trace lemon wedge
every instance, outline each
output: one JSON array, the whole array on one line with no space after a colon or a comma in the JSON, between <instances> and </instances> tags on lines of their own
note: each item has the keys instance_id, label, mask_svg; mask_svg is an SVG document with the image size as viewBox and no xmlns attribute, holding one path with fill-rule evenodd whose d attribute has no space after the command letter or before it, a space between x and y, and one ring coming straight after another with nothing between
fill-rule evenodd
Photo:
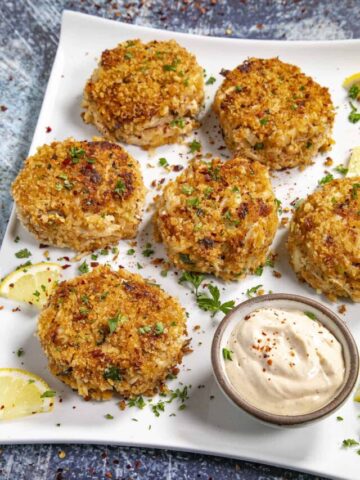
<instances>
[{"instance_id":1,"label":"lemon wedge","mask_svg":"<svg viewBox=\"0 0 360 480\"><path fill-rule=\"evenodd\" d=\"M360 176L360 147L354 147L352 150L351 156L349 160L348 168L347 177L351 177Z\"/></svg>"},{"instance_id":2,"label":"lemon wedge","mask_svg":"<svg viewBox=\"0 0 360 480\"><path fill-rule=\"evenodd\" d=\"M52 411L54 404L54 398L57 393L50 389L46 382L38 376L24 370L12 368L0 368L0 420L12 419L37 413L43 413Z\"/></svg>"},{"instance_id":3,"label":"lemon wedge","mask_svg":"<svg viewBox=\"0 0 360 480\"><path fill-rule=\"evenodd\" d=\"M47 262L43 262L21 267L6 276L0 285L0 295L6 298L31 303L41 308L45 303L59 280L62 269L59 264Z\"/></svg>"}]
</instances>

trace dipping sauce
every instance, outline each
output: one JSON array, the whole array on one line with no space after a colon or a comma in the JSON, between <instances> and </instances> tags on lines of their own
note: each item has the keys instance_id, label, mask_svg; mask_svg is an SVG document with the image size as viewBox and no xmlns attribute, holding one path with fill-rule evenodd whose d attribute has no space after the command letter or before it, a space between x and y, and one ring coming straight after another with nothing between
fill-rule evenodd
<instances>
[{"instance_id":1,"label":"dipping sauce","mask_svg":"<svg viewBox=\"0 0 360 480\"><path fill-rule=\"evenodd\" d=\"M310 413L328 404L336 395L343 383L345 374L345 368L341 344L325 326L318 321L313 313L294 310L283 310L272 308L262 308L254 311L239 321L231 334L226 348L230 351L230 355L224 355L225 368L229 380L233 386L249 404L269 413L284 415L298 415Z\"/></svg>"}]
</instances>

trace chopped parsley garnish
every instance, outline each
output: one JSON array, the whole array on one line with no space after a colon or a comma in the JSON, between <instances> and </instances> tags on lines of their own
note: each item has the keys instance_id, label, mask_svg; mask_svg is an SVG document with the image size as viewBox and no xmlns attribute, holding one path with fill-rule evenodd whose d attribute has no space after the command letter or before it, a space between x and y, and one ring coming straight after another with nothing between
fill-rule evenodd
<instances>
[{"instance_id":1,"label":"chopped parsley garnish","mask_svg":"<svg viewBox=\"0 0 360 480\"><path fill-rule=\"evenodd\" d=\"M215 169L213 166L209 167L208 172L213 180L218 181L216 180L220 180L220 167L215 167Z\"/></svg>"},{"instance_id":2,"label":"chopped parsley garnish","mask_svg":"<svg viewBox=\"0 0 360 480\"><path fill-rule=\"evenodd\" d=\"M320 185L324 185L328 183L334 179L333 175L329 173L330 174L325 175L322 179L319 180L318 184Z\"/></svg>"},{"instance_id":3,"label":"chopped parsley garnish","mask_svg":"<svg viewBox=\"0 0 360 480\"><path fill-rule=\"evenodd\" d=\"M32 254L26 247L25 249L20 250L14 254L18 258L29 258Z\"/></svg>"},{"instance_id":4,"label":"chopped parsley garnish","mask_svg":"<svg viewBox=\"0 0 360 480\"><path fill-rule=\"evenodd\" d=\"M223 348L222 350L223 358L226 360L232 361L232 356L233 352L230 350L226 348Z\"/></svg>"},{"instance_id":5,"label":"chopped parsley garnish","mask_svg":"<svg viewBox=\"0 0 360 480\"><path fill-rule=\"evenodd\" d=\"M263 142L259 142L255 144L254 147L255 150L260 150L264 149L264 144Z\"/></svg>"},{"instance_id":6,"label":"chopped parsley garnish","mask_svg":"<svg viewBox=\"0 0 360 480\"><path fill-rule=\"evenodd\" d=\"M138 261L137 263L137 268L139 269L143 269L143 267Z\"/></svg>"},{"instance_id":7,"label":"chopped parsley garnish","mask_svg":"<svg viewBox=\"0 0 360 480\"><path fill-rule=\"evenodd\" d=\"M162 277L167 277L168 273L168 270L162 270L160 273Z\"/></svg>"},{"instance_id":8,"label":"chopped parsley garnish","mask_svg":"<svg viewBox=\"0 0 360 480\"><path fill-rule=\"evenodd\" d=\"M211 187L206 187L204 191L204 194L207 199L211 194L213 192L213 188Z\"/></svg>"},{"instance_id":9,"label":"chopped parsley garnish","mask_svg":"<svg viewBox=\"0 0 360 480\"><path fill-rule=\"evenodd\" d=\"M180 259L183 263L189 264L193 264L195 263L191 260L189 255L188 254L180 253L179 255Z\"/></svg>"},{"instance_id":10,"label":"chopped parsley garnish","mask_svg":"<svg viewBox=\"0 0 360 480\"><path fill-rule=\"evenodd\" d=\"M194 288L196 290L194 290L196 297L198 294L198 290L201 284L204 280L205 279L205 275L195 273L191 272L183 272L183 273L179 280L179 283L187 282L191 284Z\"/></svg>"},{"instance_id":11,"label":"chopped parsley garnish","mask_svg":"<svg viewBox=\"0 0 360 480\"><path fill-rule=\"evenodd\" d=\"M308 317L313 320L317 320L317 316L312 312L308 311L304 311L304 314Z\"/></svg>"},{"instance_id":12,"label":"chopped parsley garnish","mask_svg":"<svg viewBox=\"0 0 360 480\"><path fill-rule=\"evenodd\" d=\"M206 84L207 85L211 85L215 83L216 81L215 77L211 76L207 79Z\"/></svg>"},{"instance_id":13,"label":"chopped parsley garnish","mask_svg":"<svg viewBox=\"0 0 360 480\"><path fill-rule=\"evenodd\" d=\"M207 287L210 293L211 297L210 297L205 293L201 293L197 295L196 300L199 307L203 310L212 312L212 317L216 315L220 311L225 314L232 310L235 304L236 303L232 300L221 304L220 297L220 292L218 287L209 284Z\"/></svg>"},{"instance_id":14,"label":"chopped parsley garnish","mask_svg":"<svg viewBox=\"0 0 360 480\"><path fill-rule=\"evenodd\" d=\"M192 186L187 185L183 185L181 190L183 191L181 192L187 195L191 195L193 193L194 189Z\"/></svg>"},{"instance_id":15,"label":"chopped parsley garnish","mask_svg":"<svg viewBox=\"0 0 360 480\"><path fill-rule=\"evenodd\" d=\"M349 439L344 439L342 443L342 446L346 448L355 446L359 445L359 442L351 438L347 438Z\"/></svg>"},{"instance_id":16,"label":"chopped parsley garnish","mask_svg":"<svg viewBox=\"0 0 360 480\"><path fill-rule=\"evenodd\" d=\"M159 401L157 404L153 405L152 405L151 409L155 416L158 417L160 416L160 412L164 412L165 410L165 404L163 401Z\"/></svg>"},{"instance_id":17,"label":"chopped parsley garnish","mask_svg":"<svg viewBox=\"0 0 360 480\"><path fill-rule=\"evenodd\" d=\"M105 379L109 379L115 381L119 381L122 379L119 368L115 366L108 366L104 371L103 376Z\"/></svg>"},{"instance_id":18,"label":"chopped parsley garnish","mask_svg":"<svg viewBox=\"0 0 360 480\"><path fill-rule=\"evenodd\" d=\"M40 296L40 292L37 290L36 289L33 293L33 297L34 296L38 299Z\"/></svg>"},{"instance_id":19,"label":"chopped parsley garnish","mask_svg":"<svg viewBox=\"0 0 360 480\"><path fill-rule=\"evenodd\" d=\"M258 266L254 272L256 274L254 275L261 276L263 272L263 266L261 265L259 267Z\"/></svg>"},{"instance_id":20,"label":"chopped parsley garnish","mask_svg":"<svg viewBox=\"0 0 360 480\"><path fill-rule=\"evenodd\" d=\"M69 152L72 159L72 161L74 164L78 163L80 158L82 158L85 154L85 150L81 148L79 148L72 146L74 147L70 147L70 151Z\"/></svg>"},{"instance_id":21,"label":"chopped parsley garnish","mask_svg":"<svg viewBox=\"0 0 360 480\"><path fill-rule=\"evenodd\" d=\"M252 298L263 285L261 284L260 284L248 289L247 288L246 295L250 298Z\"/></svg>"},{"instance_id":22,"label":"chopped parsley garnish","mask_svg":"<svg viewBox=\"0 0 360 480\"><path fill-rule=\"evenodd\" d=\"M85 259L84 261L78 268L79 272L82 274L88 273L89 271L89 267Z\"/></svg>"},{"instance_id":23,"label":"chopped parsley garnish","mask_svg":"<svg viewBox=\"0 0 360 480\"><path fill-rule=\"evenodd\" d=\"M194 139L191 143L189 143L190 152L192 153L199 152L201 149L201 143Z\"/></svg>"},{"instance_id":24,"label":"chopped parsley garnish","mask_svg":"<svg viewBox=\"0 0 360 480\"><path fill-rule=\"evenodd\" d=\"M146 402L144 400L142 396L137 396L139 397L132 398L128 400L128 406L131 407L136 407L140 409L142 409L146 406Z\"/></svg>"},{"instance_id":25,"label":"chopped parsley garnish","mask_svg":"<svg viewBox=\"0 0 360 480\"><path fill-rule=\"evenodd\" d=\"M358 197L358 191L360 188L360 183L354 183L352 187L351 196L354 200L355 199Z\"/></svg>"},{"instance_id":26,"label":"chopped parsley garnish","mask_svg":"<svg viewBox=\"0 0 360 480\"><path fill-rule=\"evenodd\" d=\"M92 260L96 261L98 259L98 255L96 254L92 254L91 257Z\"/></svg>"},{"instance_id":27,"label":"chopped parsley garnish","mask_svg":"<svg viewBox=\"0 0 360 480\"><path fill-rule=\"evenodd\" d=\"M18 236L16 236L14 240L15 243L18 243L20 241L20 237Z\"/></svg>"},{"instance_id":28,"label":"chopped parsley garnish","mask_svg":"<svg viewBox=\"0 0 360 480\"><path fill-rule=\"evenodd\" d=\"M127 52L124 54L124 58L129 59L133 58L133 54L131 52Z\"/></svg>"},{"instance_id":29,"label":"chopped parsley garnish","mask_svg":"<svg viewBox=\"0 0 360 480\"><path fill-rule=\"evenodd\" d=\"M264 126L265 125L269 122L269 119L267 117L263 117L265 118L260 119L260 125Z\"/></svg>"},{"instance_id":30,"label":"chopped parsley garnish","mask_svg":"<svg viewBox=\"0 0 360 480\"><path fill-rule=\"evenodd\" d=\"M336 419L338 421L342 421L345 419L341 416L337 416Z\"/></svg>"},{"instance_id":31,"label":"chopped parsley garnish","mask_svg":"<svg viewBox=\"0 0 360 480\"><path fill-rule=\"evenodd\" d=\"M114 191L116 193L121 196L126 190L126 186L123 180L121 179L119 179L116 184Z\"/></svg>"},{"instance_id":32,"label":"chopped parsley garnish","mask_svg":"<svg viewBox=\"0 0 360 480\"><path fill-rule=\"evenodd\" d=\"M132 248L127 251L127 255L134 255L135 254L135 250Z\"/></svg>"},{"instance_id":33,"label":"chopped parsley garnish","mask_svg":"<svg viewBox=\"0 0 360 480\"><path fill-rule=\"evenodd\" d=\"M180 128L184 128L185 124L185 122L183 118L177 118L179 119L174 119L170 124L171 126L175 126Z\"/></svg>"},{"instance_id":34,"label":"chopped parsley garnish","mask_svg":"<svg viewBox=\"0 0 360 480\"><path fill-rule=\"evenodd\" d=\"M235 87L235 91L239 92L243 90L243 86L240 85L236 85Z\"/></svg>"},{"instance_id":35,"label":"chopped parsley garnish","mask_svg":"<svg viewBox=\"0 0 360 480\"><path fill-rule=\"evenodd\" d=\"M355 106L350 102L351 111L348 117L348 119L350 122L355 124L356 123L359 121L360 121L360 114L357 110Z\"/></svg>"},{"instance_id":36,"label":"chopped parsley garnish","mask_svg":"<svg viewBox=\"0 0 360 480\"><path fill-rule=\"evenodd\" d=\"M140 327L138 330L139 334L143 335L147 333L150 333L152 329L152 327L148 325L147 325Z\"/></svg>"},{"instance_id":37,"label":"chopped parsley garnish","mask_svg":"<svg viewBox=\"0 0 360 480\"><path fill-rule=\"evenodd\" d=\"M335 167L334 170L335 171L340 174L345 176L348 172L348 168L347 168L342 165L339 165Z\"/></svg>"},{"instance_id":38,"label":"chopped parsley garnish","mask_svg":"<svg viewBox=\"0 0 360 480\"><path fill-rule=\"evenodd\" d=\"M89 311L86 307L80 307L79 310L80 314L85 316L88 315Z\"/></svg>"},{"instance_id":39,"label":"chopped parsley garnish","mask_svg":"<svg viewBox=\"0 0 360 480\"><path fill-rule=\"evenodd\" d=\"M113 417L112 415L108 413L108 415L107 413L104 417L109 420L110 420L114 419L114 415Z\"/></svg>"},{"instance_id":40,"label":"chopped parsley garnish","mask_svg":"<svg viewBox=\"0 0 360 480\"><path fill-rule=\"evenodd\" d=\"M25 353L24 349L21 347L17 350L17 357L20 357L24 355Z\"/></svg>"},{"instance_id":41,"label":"chopped parsley garnish","mask_svg":"<svg viewBox=\"0 0 360 480\"><path fill-rule=\"evenodd\" d=\"M101 249L100 252L101 255L105 255L104 256L109 254L109 250L107 249Z\"/></svg>"},{"instance_id":42,"label":"chopped parsley garnish","mask_svg":"<svg viewBox=\"0 0 360 480\"><path fill-rule=\"evenodd\" d=\"M200 205L200 201L198 197L194 197L194 198L187 199L186 203L187 203L188 206L194 207L198 207Z\"/></svg>"},{"instance_id":43,"label":"chopped parsley garnish","mask_svg":"<svg viewBox=\"0 0 360 480\"><path fill-rule=\"evenodd\" d=\"M275 202L279 216L280 215L283 213L282 207L282 203L281 200L280 200L276 198L275 197Z\"/></svg>"},{"instance_id":44,"label":"chopped parsley garnish","mask_svg":"<svg viewBox=\"0 0 360 480\"><path fill-rule=\"evenodd\" d=\"M310 147L314 144L310 141L307 141L306 146L307 149L312 148Z\"/></svg>"},{"instance_id":45,"label":"chopped parsley garnish","mask_svg":"<svg viewBox=\"0 0 360 480\"><path fill-rule=\"evenodd\" d=\"M167 167L169 165L167 159L163 157L159 159L159 162L160 166L165 167Z\"/></svg>"},{"instance_id":46,"label":"chopped parsley garnish","mask_svg":"<svg viewBox=\"0 0 360 480\"><path fill-rule=\"evenodd\" d=\"M147 243L145 246L145 248L142 252L142 253L145 257L149 257L156 252L152 249L152 247L151 243Z\"/></svg>"},{"instance_id":47,"label":"chopped parsley garnish","mask_svg":"<svg viewBox=\"0 0 360 480\"><path fill-rule=\"evenodd\" d=\"M48 390L44 392L40 397L41 398L49 398L54 397L56 396L56 392L52 390Z\"/></svg>"},{"instance_id":48,"label":"chopped parsley garnish","mask_svg":"<svg viewBox=\"0 0 360 480\"><path fill-rule=\"evenodd\" d=\"M155 334L158 335L162 335L160 334L164 333L164 326L162 322L157 322L155 326Z\"/></svg>"},{"instance_id":49,"label":"chopped parsley garnish","mask_svg":"<svg viewBox=\"0 0 360 480\"><path fill-rule=\"evenodd\" d=\"M360 93L360 89L358 85L353 85L349 90L348 95L350 98L355 100L359 97Z\"/></svg>"},{"instance_id":50,"label":"chopped parsley garnish","mask_svg":"<svg viewBox=\"0 0 360 480\"><path fill-rule=\"evenodd\" d=\"M128 317L121 314L121 312L118 312L115 316L109 319L108 322L110 333L110 334L114 333L118 325L123 323L127 321L128 319Z\"/></svg>"}]
</instances>

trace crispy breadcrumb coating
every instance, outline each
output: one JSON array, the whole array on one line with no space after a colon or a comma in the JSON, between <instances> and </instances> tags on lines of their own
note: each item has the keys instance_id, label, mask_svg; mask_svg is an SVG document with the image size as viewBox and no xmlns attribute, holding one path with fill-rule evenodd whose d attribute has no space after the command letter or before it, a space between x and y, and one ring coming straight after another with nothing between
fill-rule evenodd
<instances>
[{"instance_id":1,"label":"crispy breadcrumb coating","mask_svg":"<svg viewBox=\"0 0 360 480\"><path fill-rule=\"evenodd\" d=\"M38 324L38 334L48 360L51 372L85 398L100 400L110 398L114 393L128 398L139 395L152 395L161 390L168 374L181 362L187 342L186 319L184 310L176 299L170 296L157 286L148 282L139 275L131 273L123 269L116 271L104 266L99 266L91 272L60 284L41 313Z\"/></svg>"},{"instance_id":2,"label":"crispy breadcrumb coating","mask_svg":"<svg viewBox=\"0 0 360 480\"><path fill-rule=\"evenodd\" d=\"M291 222L287 246L290 254L290 262L298 277L308 283L320 293L326 294L330 299L334 300L338 297L347 297L356 302L360 302L360 177L333 180L310 195L306 199L295 212Z\"/></svg>"},{"instance_id":3,"label":"crispy breadcrumb coating","mask_svg":"<svg viewBox=\"0 0 360 480\"><path fill-rule=\"evenodd\" d=\"M255 270L265 262L267 250L271 244L278 225L277 209L267 169L259 162L238 158L223 163L217 158L208 163L200 160L193 161L183 173L165 186L162 196L157 199L156 212L154 220L157 236L165 245L170 261L178 268L189 271L211 273L226 280L238 279Z\"/></svg>"},{"instance_id":4,"label":"crispy breadcrumb coating","mask_svg":"<svg viewBox=\"0 0 360 480\"><path fill-rule=\"evenodd\" d=\"M296 66L282 62L278 58L264 59L250 58L235 69L224 73L226 78L216 93L213 108L217 114L223 131L225 141L230 151L242 156L260 161L272 169L279 170L290 167L309 165L317 152L328 150L332 142L331 133L334 121L334 109L328 89L319 85L311 77L307 76Z\"/></svg>"},{"instance_id":5,"label":"crispy breadcrumb coating","mask_svg":"<svg viewBox=\"0 0 360 480\"><path fill-rule=\"evenodd\" d=\"M104 141L78 141L70 138L63 141L41 146L34 155L28 158L13 184L12 189L19 219L37 239L46 244L62 247L69 247L79 252L88 251L116 243L123 238L133 238L136 234L145 197L145 190L138 162L133 158L120 146Z\"/></svg>"},{"instance_id":6,"label":"crispy breadcrumb coating","mask_svg":"<svg viewBox=\"0 0 360 480\"><path fill-rule=\"evenodd\" d=\"M83 105L84 110L83 118L86 123L92 123L109 139L122 141L148 148L175 142L195 128L197 124L196 118L204 100L204 89L203 70L197 63L195 57L175 41L152 41L144 44L139 40L129 40L110 50L106 50L102 53L100 62L85 86Z\"/></svg>"}]
</instances>

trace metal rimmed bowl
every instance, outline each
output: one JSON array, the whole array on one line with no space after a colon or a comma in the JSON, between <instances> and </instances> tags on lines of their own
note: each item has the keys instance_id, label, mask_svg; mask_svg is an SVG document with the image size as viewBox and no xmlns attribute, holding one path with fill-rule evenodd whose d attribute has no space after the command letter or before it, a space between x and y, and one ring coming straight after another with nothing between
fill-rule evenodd
<instances>
[{"instance_id":1,"label":"metal rimmed bowl","mask_svg":"<svg viewBox=\"0 0 360 480\"><path fill-rule=\"evenodd\" d=\"M303 426L320 420L332 414L344 403L351 393L357 381L359 370L359 354L354 338L346 325L335 313L317 301L301 296L290 294L271 294L253 298L240 304L227 314L218 326L213 339L211 352L212 364L216 380L224 393L236 406L257 419L271 425L281 427L290 427ZM319 409L309 413L300 415L282 415L267 412L252 405L242 397L240 393L234 388L227 377L222 350L226 345L231 333L238 322L243 320L245 316L259 308L277 308L287 310L304 310L314 313L319 321L332 333L342 346L345 369L343 384L336 395L330 402Z\"/></svg>"}]
</instances>

